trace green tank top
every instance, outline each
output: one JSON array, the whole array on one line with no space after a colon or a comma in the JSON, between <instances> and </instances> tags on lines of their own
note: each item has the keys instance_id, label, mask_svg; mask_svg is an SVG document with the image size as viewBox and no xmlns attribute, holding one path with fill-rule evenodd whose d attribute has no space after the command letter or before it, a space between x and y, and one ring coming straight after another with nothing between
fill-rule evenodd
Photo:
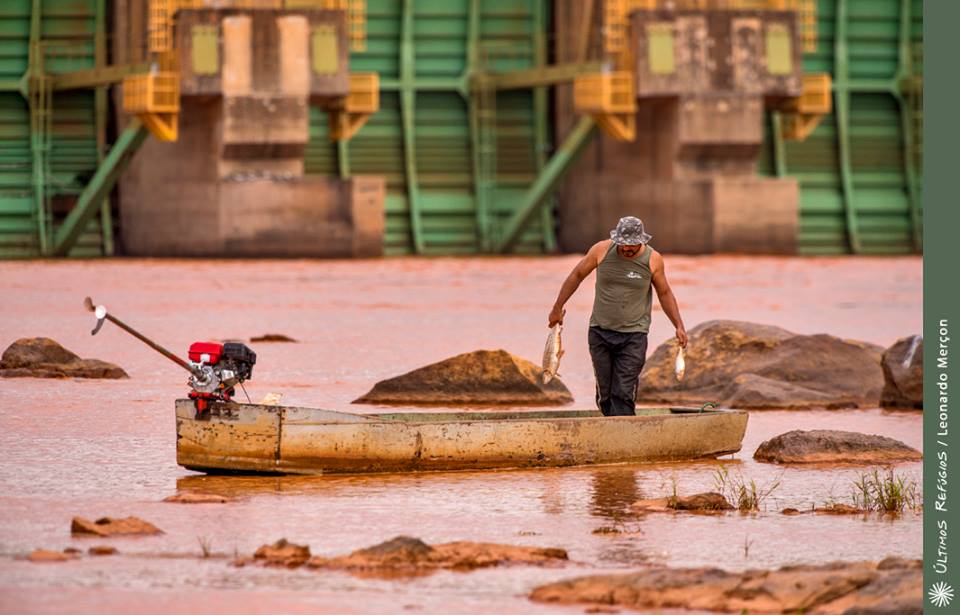
<instances>
[{"instance_id":1,"label":"green tank top","mask_svg":"<svg viewBox=\"0 0 960 615\"><path fill-rule=\"evenodd\" d=\"M650 324L652 303L650 258L652 250L649 245L636 257L628 260L617 253L616 244L612 243L596 270L595 298L589 325L621 332L648 332Z\"/></svg>"}]
</instances>

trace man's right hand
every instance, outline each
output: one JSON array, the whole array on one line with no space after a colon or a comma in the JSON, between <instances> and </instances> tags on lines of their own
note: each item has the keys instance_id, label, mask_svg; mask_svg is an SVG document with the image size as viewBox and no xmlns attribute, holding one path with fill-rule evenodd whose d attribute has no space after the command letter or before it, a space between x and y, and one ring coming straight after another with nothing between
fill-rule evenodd
<instances>
[{"instance_id":1,"label":"man's right hand","mask_svg":"<svg viewBox=\"0 0 960 615\"><path fill-rule=\"evenodd\" d=\"M554 306L551 311L548 317L548 327L552 328L554 325L558 324L562 325L566 310L565 310L558 306Z\"/></svg>"}]
</instances>

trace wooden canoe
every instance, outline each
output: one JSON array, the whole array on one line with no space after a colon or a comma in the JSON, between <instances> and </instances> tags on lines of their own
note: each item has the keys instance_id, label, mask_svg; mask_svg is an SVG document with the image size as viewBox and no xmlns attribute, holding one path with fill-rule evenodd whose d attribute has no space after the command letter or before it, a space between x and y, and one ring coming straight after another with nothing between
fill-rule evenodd
<instances>
[{"instance_id":1,"label":"wooden canoe","mask_svg":"<svg viewBox=\"0 0 960 615\"><path fill-rule=\"evenodd\" d=\"M301 474L393 472L563 466L708 458L739 451L749 415L743 410L702 410L695 408L643 408L632 417L604 417L596 411L574 410L505 412L447 412L355 414L308 408L234 403L214 403L208 414L198 420L191 400L176 401L177 463L185 468L213 473L222 472Z\"/></svg>"}]
</instances>

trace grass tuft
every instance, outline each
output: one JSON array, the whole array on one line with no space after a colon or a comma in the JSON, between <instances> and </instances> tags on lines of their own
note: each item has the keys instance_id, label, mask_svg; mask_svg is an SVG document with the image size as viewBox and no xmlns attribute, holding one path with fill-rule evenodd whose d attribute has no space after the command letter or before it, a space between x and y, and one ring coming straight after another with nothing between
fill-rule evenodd
<instances>
[{"instance_id":1,"label":"grass tuft","mask_svg":"<svg viewBox=\"0 0 960 615\"><path fill-rule=\"evenodd\" d=\"M721 465L714 473L715 490L723 495L735 507L742 512L760 511L763 501L773 493L780 486L782 474L767 485L759 485L751 478L748 482L739 471L734 476L725 465Z\"/></svg>"},{"instance_id":2,"label":"grass tuft","mask_svg":"<svg viewBox=\"0 0 960 615\"><path fill-rule=\"evenodd\" d=\"M875 467L871 473L862 473L858 479L854 481L852 497L856 507L865 510L896 514L902 513L905 509L918 510L922 509L922 499L917 482L902 475L896 475L893 469L889 469L884 473Z\"/></svg>"}]
</instances>

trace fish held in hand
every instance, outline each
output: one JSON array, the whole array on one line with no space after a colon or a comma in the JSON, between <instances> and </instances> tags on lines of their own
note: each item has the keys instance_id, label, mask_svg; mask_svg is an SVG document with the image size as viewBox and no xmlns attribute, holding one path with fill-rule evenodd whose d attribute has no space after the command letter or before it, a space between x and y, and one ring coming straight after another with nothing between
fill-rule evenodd
<instances>
[{"instance_id":1,"label":"fish held in hand","mask_svg":"<svg viewBox=\"0 0 960 615\"><path fill-rule=\"evenodd\" d=\"M553 378L559 376L558 372L560 360L564 353L561 339L562 327L559 323L551 327L545 346L543 355L542 366L543 372L541 381L545 384L549 383Z\"/></svg>"},{"instance_id":2,"label":"fish held in hand","mask_svg":"<svg viewBox=\"0 0 960 615\"><path fill-rule=\"evenodd\" d=\"M676 357L675 362L675 373L677 381L682 381L685 373L685 365L684 348L678 345Z\"/></svg>"}]
</instances>

